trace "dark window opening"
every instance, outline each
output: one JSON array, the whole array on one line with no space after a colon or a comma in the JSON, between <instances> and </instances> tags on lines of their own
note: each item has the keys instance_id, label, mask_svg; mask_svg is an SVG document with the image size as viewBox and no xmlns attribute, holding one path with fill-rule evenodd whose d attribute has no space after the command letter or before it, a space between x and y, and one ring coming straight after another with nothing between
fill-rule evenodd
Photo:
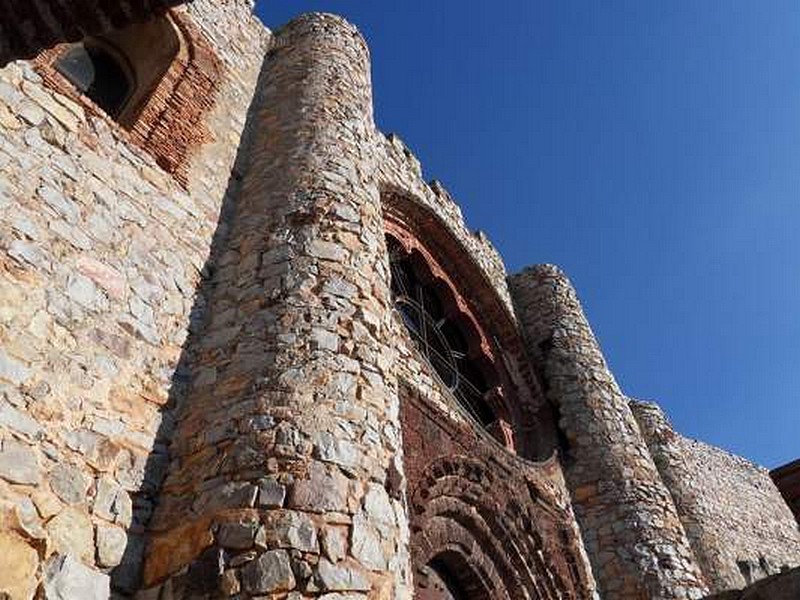
<instances>
[{"instance_id":1,"label":"dark window opening","mask_svg":"<svg viewBox=\"0 0 800 600\"><path fill-rule=\"evenodd\" d=\"M142 23L133 24L121 29L108 31L99 36L88 36L78 43L66 47L53 62L53 68L66 78L78 91L125 128L132 129L152 98L154 92L181 51L182 45L180 31L168 14Z\"/></svg>"},{"instance_id":2,"label":"dark window opening","mask_svg":"<svg viewBox=\"0 0 800 600\"><path fill-rule=\"evenodd\" d=\"M392 290L395 306L417 347L445 385L472 417L485 427L497 420L484 398L489 388L480 369L469 356L467 337L456 321L447 314L445 304L432 283L428 283L424 273L393 238L387 238L389 250L392 279Z\"/></svg>"},{"instance_id":3,"label":"dark window opening","mask_svg":"<svg viewBox=\"0 0 800 600\"><path fill-rule=\"evenodd\" d=\"M98 45L91 45L80 43L67 50L56 62L56 69L61 73L79 90L112 117L117 118L124 108L134 89L130 68L125 65L123 59L114 55L111 51Z\"/></svg>"}]
</instances>

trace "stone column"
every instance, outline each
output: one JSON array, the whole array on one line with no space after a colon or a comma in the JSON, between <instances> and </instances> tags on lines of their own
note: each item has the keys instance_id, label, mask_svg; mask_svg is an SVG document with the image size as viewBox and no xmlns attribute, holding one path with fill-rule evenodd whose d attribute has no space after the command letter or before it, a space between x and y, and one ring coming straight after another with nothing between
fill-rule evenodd
<instances>
[{"instance_id":1,"label":"stone column","mask_svg":"<svg viewBox=\"0 0 800 600\"><path fill-rule=\"evenodd\" d=\"M672 500L658 473L627 402L609 369L568 278L553 265L538 265L510 278L512 296L527 340L529 351L539 371L546 394L560 413L560 424L569 444L562 461L575 510L601 595L605 600L701 598L707 591Z\"/></svg>"},{"instance_id":2,"label":"stone column","mask_svg":"<svg viewBox=\"0 0 800 600\"><path fill-rule=\"evenodd\" d=\"M207 328L197 340L199 359L193 370L191 388L172 447L172 463L154 519L145 572L146 585L168 587L174 597L262 597L294 591L310 594L342 592L349 598L409 598L408 536L400 450L397 382L392 373L394 354L388 268L379 193L373 178L372 149L374 134L368 49L355 28L336 16L311 14L296 19L279 31L268 55L253 144L225 248L215 265Z\"/></svg>"}]
</instances>

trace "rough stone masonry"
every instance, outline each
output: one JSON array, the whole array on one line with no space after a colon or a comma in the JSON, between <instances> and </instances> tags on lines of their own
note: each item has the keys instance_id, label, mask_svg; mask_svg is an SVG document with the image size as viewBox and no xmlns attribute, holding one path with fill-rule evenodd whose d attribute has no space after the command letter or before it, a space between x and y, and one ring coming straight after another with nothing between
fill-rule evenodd
<instances>
[{"instance_id":1,"label":"rough stone masonry","mask_svg":"<svg viewBox=\"0 0 800 600\"><path fill-rule=\"evenodd\" d=\"M596 599L618 600L750 597L737 590L769 576L752 593L790 594L800 560L800 533L791 512L763 468L676 433L657 406L630 400L615 382L568 278L552 265L538 265L510 278L489 239L467 228L457 204L441 183L424 181L420 164L398 136L381 134L374 126L368 45L356 28L337 16L308 13L271 33L253 15L249 0L176 2L80 2L70 11L54 0L0 1L0 484L0 598L62 600L267 598L340 600L406 598ZM103 96L104 76L128 87L123 95ZM81 87L74 60L99 78Z\"/></svg>"}]
</instances>

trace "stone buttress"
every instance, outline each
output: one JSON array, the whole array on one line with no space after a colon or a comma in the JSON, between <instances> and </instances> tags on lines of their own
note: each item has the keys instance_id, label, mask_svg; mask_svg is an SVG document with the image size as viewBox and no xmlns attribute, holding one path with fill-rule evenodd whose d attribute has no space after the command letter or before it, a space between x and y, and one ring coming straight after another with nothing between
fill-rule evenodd
<instances>
[{"instance_id":1,"label":"stone buttress","mask_svg":"<svg viewBox=\"0 0 800 600\"><path fill-rule=\"evenodd\" d=\"M211 317L200 343L204 349L194 369L192 387L172 445L170 470L152 523L145 572L146 595L168 587L173 598L260 597L294 591L309 593L346 592L348 598L407 598L409 581L407 517L403 506L397 384L392 371L392 327L388 270L378 187L374 184L369 140L373 130L368 49L355 28L336 16L314 14L300 17L278 32L267 60L253 143L226 246L215 268L209 311Z\"/></svg>"},{"instance_id":2,"label":"stone buttress","mask_svg":"<svg viewBox=\"0 0 800 600\"><path fill-rule=\"evenodd\" d=\"M672 500L658 473L627 402L608 368L570 282L555 266L541 264L510 278L510 286L532 359L536 362L547 397L560 411L560 425L567 437L564 464L565 475L601 596L612 600L701 598L707 591Z\"/></svg>"}]
</instances>

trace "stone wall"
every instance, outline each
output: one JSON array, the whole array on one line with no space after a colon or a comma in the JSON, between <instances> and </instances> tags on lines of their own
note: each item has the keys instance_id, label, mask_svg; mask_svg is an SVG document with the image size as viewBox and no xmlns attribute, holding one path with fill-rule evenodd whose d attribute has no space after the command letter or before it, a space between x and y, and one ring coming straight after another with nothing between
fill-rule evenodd
<instances>
[{"instance_id":1,"label":"stone wall","mask_svg":"<svg viewBox=\"0 0 800 600\"><path fill-rule=\"evenodd\" d=\"M196 342L199 349L190 389L173 441L173 460L151 528L153 535L145 572L150 594L262 597L268 594L346 594L347 598L407 597L410 582L407 520L397 477L402 478L398 400L393 345L396 324L390 312L388 268L379 195L370 143L374 135L368 49L357 30L336 16L315 14L297 18L279 31L265 65L250 156L242 171L242 185L211 280L208 319Z\"/></svg>"},{"instance_id":2,"label":"stone wall","mask_svg":"<svg viewBox=\"0 0 800 600\"><path fill-rule=\"evenodd\" d=\"M675 432L661 409L655 404L632 401L631 406L659 471L671 493L701 568L709 581L711 590L716 592L745 586L756 580L800 564L800 532L791 512L765 469L746 460L704 443L686 438Z\"/></svg>"},{"instance_id":3,"label":"stone wall","mask_svg":"<svg viewBox=\"0 0 800 600\"><path fill-rule=\"evenodd\" d=\"M672 500L657 471L626 400L609 370L598 344L584 315L576 294L565 275L552 265L541 265L526 270L510 279L511 291L545 394L560 412L559 424L567 437L563 464L574 507L601 596L616 599L701 598L706 592L706 587Z\"/></svg>"},{"instance_id":4,"label":"stone wall","mask_svg":"<svg viewBox=\"0 0 800 600\"><path fill-rule=\"evenodd\" d=\"M105 597L112 570L114 587L127 591L136 587L144 533L160 479L167 466L167 446L173 426L173 409L180 400L189 360L183 348L192 321L199 319L203 304L199 288L261 63L269 33L245 11L239 13L242 55L225 59L231 67L219 85L218 99L206 122L215 139L191 157L192 183L189 193L157 166L152 156L128 142L128 134L108 119L97 116L45 84L29 62L15 62L0 70L0 231L0 554L5 565L0 570L0 590L26 599L43 578L50 598L70 585L81 598ZM197 1L190 11L204 17L203 29L213 31L216 1ZM218 41L212 41L224 59L229 50Z\"/></svg>"},{"instance_id":5,"label":"stone wall","mask_svg":"<svg viewBox=\"0 0 800 600\"><path fill-rule=\"evenodd\" d=\"M412 592L412 565L418 575L440 554L481 597L594 598L596 583L606 599L700 598L707 590L690 542L695 542L679 484L666 488L652 458L679 461L691 476L712 464L717 480L696 498L725 507L722 517L760 532L760 540L748 540L747 569L794 563L767 543L795 548L796 532L756 514L776 499L758 470L703 445L668 450L633 413L610 373L568 280L556 269L544 265L507 280L501 257L483 234L469 231L455 202L439 182L424 183L419 164L400 139L374 129L368 48L355 28L336 16L313 14L297 18L273 36L252 16L250 0L197 0L172 12L174 22L185 25L207 69L191 70L191 60L174 64L176 96L164 94L160 134L136 136L52 76L49 53L0 69L0 467L0 596L99 599L138 591L142 600L177 598L408 598ZM484 397L503 422L494 437L468 416L419 352L392 307L386 231L412 244L451 293L458 317L470 323L481 356L502 373ZM162 2L101 3L80 27L81 2L70 16L42 11L45 0L32 0L20 28L51 18L44 35L69 40L163 10ZM728 500L744 485L755 492L749 515L739 514ZM24 30L1 53L43 43ZM712 531L711 514L696 510L703 535ZM718 527L715 541L739 544Z\"/></svg>"},{"instance_id":6,"label":"stone wall","mask_svg":"<svg viewBox=\"0 0 800 600\"><path fill-rule=\"evenodd\" d=\"M798 568L768 577L742 589L732 590L709 596L703 600L795 600L800 597L800 570Z\"/></svg>"}]
</instances>

